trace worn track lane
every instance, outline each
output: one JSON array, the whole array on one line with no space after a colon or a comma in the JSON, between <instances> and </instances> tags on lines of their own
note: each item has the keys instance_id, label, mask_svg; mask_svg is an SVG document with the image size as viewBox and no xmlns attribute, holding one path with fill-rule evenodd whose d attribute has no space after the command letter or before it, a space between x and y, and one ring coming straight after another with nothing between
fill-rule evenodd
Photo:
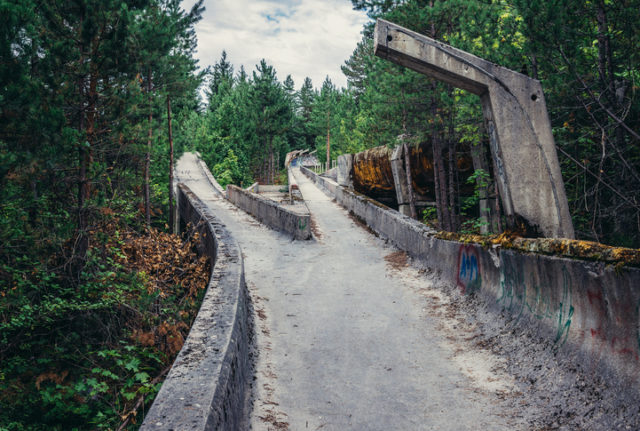
<instances>
[{"instance_id":1,"label":"worn track lane","mask_svg":"<svg viewBox=\"0 0 640 431\"><path fill-rule=\"evenodd\" d=\"M430 430L525 429L513 411L506 411L502 400L512 389L510 377L499 372L500 362L484 352L478 361L460 354L461 347L446 336L452 330L473 332L473 328L464 328L465 318L446 312L446 300L425 275L405 263L405 256L370 234L297 171L296 178L314 219L319 239L308 241L294 241L267 228L214 194L195 162L195 156L186 153L178 164L178 176L211 208L238 240L244 254L246 278L256 312L257 353L254 408L251 419L252 428L258 430L290 429L295 430Z\"/></svg>"}]
</instances>

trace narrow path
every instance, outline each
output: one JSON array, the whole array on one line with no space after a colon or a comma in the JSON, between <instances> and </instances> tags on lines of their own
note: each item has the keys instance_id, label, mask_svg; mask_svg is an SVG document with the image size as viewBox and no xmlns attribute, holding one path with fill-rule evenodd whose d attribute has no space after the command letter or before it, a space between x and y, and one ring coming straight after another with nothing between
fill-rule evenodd
<instances>
[{"instance_id":1,"label":"narrow path","mask_svg":"<svg viewBox=\"0 0 640 431\"><path fill-rule=\"evenodd\" d=\"M257 351L254 410L251 419L252 430L430 430L527 429L515 408L512 378L501 371L501 361L485 351L472 350L473 327L447 301L446 296L432 286L429 277L407 263L406 255L369 233L297 171L295 175L314 220L317 239L309 241L294 241L263 226L254 219L214 194L191 154L185 154L178 163L178 175L221 219L239 242L244 254L246 278L256 313Z\"/></svg>"}]
</instances>

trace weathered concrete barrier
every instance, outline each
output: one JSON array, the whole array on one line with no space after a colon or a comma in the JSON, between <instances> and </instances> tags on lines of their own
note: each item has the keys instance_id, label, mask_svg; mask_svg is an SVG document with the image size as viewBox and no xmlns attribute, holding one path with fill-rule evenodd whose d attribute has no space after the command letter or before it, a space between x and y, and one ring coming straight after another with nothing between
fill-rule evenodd
<instances>
[{"instance_id":1,"label":"weathered concrete barrier","mask_svg":"<svg viewBox=\"0 0 640 431\"><path fill-rule=\"evenodd\" d=\"M200 235L203 254L210 258L212 269L211 277L198 314L187 338L141 427L144 431L159 430L232 430L245 429L248 411L247 397L251 372L251 365L249 357L250 330L242 254L235 240L205 205L185 185L179 184L178 192L179 213L185 222L191 223Z\"/></svg>"},{"instance_id":2,"label":"weathered concrete barrier","mask_svg":"<svg viewBox=\"0 0 640 431\"><path fill-rule=\"evenodd\" d=\"M566 258L501 248L497 246L483 247L477 244L438 239L432 229L366 197L348 190L302 167L302 172L339 203L362 220L372 229L436 272L445 283L458 288L461 294L473 294L483 298L487 307L499 312L505 311L516 324L528 327L546 339L562 354L570 355L583 365L619 382L627 390L636 392L640 381L640 269L610 265L600 262Z\"/></svg>"},{"instance_id":3,"label":"weathered concrete barrier","mask_svg":"<svg viewBox=\"0 0 640 431\"><path fill-rule=\"evenodd\" d=\"M197 162L200 168L209 182L212 186L216 193L224 197L225 196L225 192L224 188L220 185L210 171L207 165L201 157L200 153L196 152L197 156Z\"/></svg>"},{"instance_id":4,"label":"weathered concrete barrier","mask_svg":"<svg viewBox=\"0 0 640 431\"><path fill-rule=\"evenodd\" d=\"M299 212L286 208L271 200L254 193L249 192L234 185L227 185L227 199L235 205L255 217L260 221L273 229L287 233L293 236L294 239L306 240L311 238L311 223L309 211Z\"/></svg>"}]
</instances>

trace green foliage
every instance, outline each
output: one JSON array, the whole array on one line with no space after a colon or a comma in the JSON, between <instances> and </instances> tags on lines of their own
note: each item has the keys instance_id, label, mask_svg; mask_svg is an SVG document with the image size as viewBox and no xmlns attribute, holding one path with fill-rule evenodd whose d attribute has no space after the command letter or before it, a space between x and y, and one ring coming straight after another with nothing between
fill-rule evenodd
<instances>
[{"instance_id":1,"label":"green foliage","mask_svg":"<svg viewBox=\"0 0 640 431\"><path fill-rule=\"evenodd\" d=\"M490 174L482 169L477 169L467 178L466 183L474 185L474 193L472 196L464 198L463 201L464 201L461 207L464 215L466 211L477 205L480 199L480 189L487 187L490 183Z\"/></svg>"},{"instance_id":2,"label":"green foliage","mask_svg":"<svg viewBox=\"0 0 640 431\"><path fill-rule=\"evenodd\" d=\"M226 157L219 163L213 166L213 174L223 188L226 188L226 184L238 184L242 185L242 173L238 162L238 158L232 149L229 149Z\"/></svg>"},{"instance_id":3,"label":"green foliage","mask_svg":"<svg viewBox=\"0 0 640 431\"><path fill-rule=\"evenodd\" d=\"M148 278L122 263L124 244L113 240L124 230L141 229L140 205L145 182L151 190L152 225L165 228L168 211L168 152L166 99L172 97L175 116L181 120L197 109L199 77L196 73L194 26L202 11L201 1L186 13L177 0L121 0L68 2L60 0L45 1L0 1L0 82L0 270L0 429L116 429L132 407L127 398L153 395L157 388L152 381L166 365L168 354L130 339L136 324L150 324L159 316L152 312L164 299L147 292ZM150 150L151 167L149 183L142 175L150 125L152 132ZM183 128L175 127L176 142L186 142ZM165 306L168 313L182 312L177 303Z\"/></svg>"},{"instance_id":4,"label":"green foliage","mask_svg":"<svg viewBox=\"0 0 640 431\"><path fill-rule=\"evenodd\" d=\"M143 397L150 402L160 386L150 377L158 375L172 358L153 343L135 341L136 328L152 327L195 311L190 310L189 290L176 289L176 297L150 289L149 277L124 266L128 259L123 248L131 240L118 240L119 232L112 226L95 234L79 284L73 287L64 277L36 262L21 257L14 266L0 268L4 283L0 300L0 364L0 425L13 429L22 426L29 429L113 429L121 423L121 416L127 416L135 398ZM18 265L31 268L18 270Z\"/></svg>"},{"instance_id":5,"label":"green foliage","mask_svg":"<svg viewBox=\"0 0 640 431\"><path fill-rule=\"evenodd\" d=\"M432 227L437 227L437 210L435 207L431 206L426 206L422 211L422 222Z\"/></svg>"}]
</instances>

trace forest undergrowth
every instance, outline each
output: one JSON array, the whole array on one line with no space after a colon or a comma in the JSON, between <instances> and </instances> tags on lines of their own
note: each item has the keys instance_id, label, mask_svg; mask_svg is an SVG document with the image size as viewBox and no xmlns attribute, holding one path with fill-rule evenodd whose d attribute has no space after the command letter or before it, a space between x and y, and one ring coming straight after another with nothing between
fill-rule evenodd
<instances>
[{"instance_id":1,"label":"forest undergrowth","mask_svg":"<svg viewBox=\"0 0 640 431\"><path fill-rule=\"evenodd\" d=\"M0 279L10 287L0 294L0 430L135 429L141 422L183 342L196 315L209 278L210 266L207 258L198 256L195 248L199 239L197 233L183 237L166 233L152 227L139 231L133 229L118 216L107 214L103 221L90 231L90 244L85 267L78 280L71 280L65 269L65 254L70 253L75 244L69 242L44 265L3 266L0 270Z\"/></svg>"}]
</instances>

